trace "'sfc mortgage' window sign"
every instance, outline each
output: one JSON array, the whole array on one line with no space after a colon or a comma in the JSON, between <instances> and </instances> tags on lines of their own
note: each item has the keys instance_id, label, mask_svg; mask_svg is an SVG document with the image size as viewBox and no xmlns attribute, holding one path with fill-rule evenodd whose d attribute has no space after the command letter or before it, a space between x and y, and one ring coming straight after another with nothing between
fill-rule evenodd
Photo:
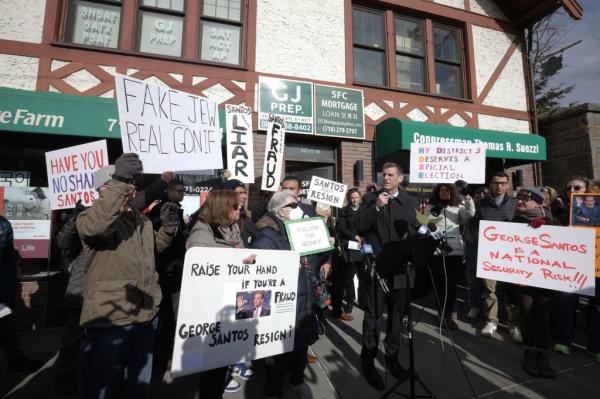
<instances>
[{"instance_id":1,"label":"'sfc mortgage' window sign","mask_svg":"<svg viewBox=\"0 0 600 399\"><path fill-rule=\"evenodd\" d=\"M285 121L286 131L288 133L312 134L314 118L313 112L312 89L312 83L292 80L279 79L267 77L259 77L259 92L258 96L259 110L259 130L267 131L267 126L270 113L280 117Z\"/></svg>"}]
</instances>

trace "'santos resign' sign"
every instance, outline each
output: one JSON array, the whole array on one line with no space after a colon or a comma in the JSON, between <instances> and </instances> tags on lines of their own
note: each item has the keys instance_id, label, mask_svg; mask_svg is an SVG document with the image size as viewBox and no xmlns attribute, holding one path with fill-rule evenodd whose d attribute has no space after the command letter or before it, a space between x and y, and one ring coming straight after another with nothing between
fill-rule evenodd
<instances>
[{"instance_id":1,"label":"'santos resign' sign","mask_svg":"<svg viewBox=\"0 0 600 399\"><path fill-rule=\"evenodd\" d=\"M477 272L477 277L567 292L593 296L595 292L595 232L590 229L583 229L543 225L538 230L521 223L509 223L490 221L480 221Z\"/></svg>"}]
</instances>

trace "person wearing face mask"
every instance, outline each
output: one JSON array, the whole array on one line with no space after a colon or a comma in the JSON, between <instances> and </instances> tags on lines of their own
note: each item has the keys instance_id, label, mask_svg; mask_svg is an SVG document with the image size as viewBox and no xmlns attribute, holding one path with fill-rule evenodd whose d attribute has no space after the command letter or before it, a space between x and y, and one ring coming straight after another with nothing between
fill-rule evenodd
<instances>
[{"instance_id":1,"label":"person wearing face mask","mask_svg":"<svg viewBox=\"0 0 600 399\"><path fill-rule=\"evenodd\" d=\"M554 342L553 350L564 355L569 355L571 346L575 338L577 319L577 310L579 302L579 295L572 293L559 292L555 301L551 317L551 335ZM569 178L561 195L554 200L551 206L552 212L559 224L565 226L569 224L571 201L571 195L577 193L600 193L600 188L591 179L578 175ZM587 352L600 364L600 279L596 278L596 291L595 296L590 298L588 303L587 346Z\"/></svg>"},{"instance_id":2,"label":"person wearing face mask","mask_svg":"<svg viewBox=\"0 0 600 399\"><path fill-rule=\"evenodd\" d=\"M549 342L550 329L549 322L555 291L531 286L514 285L513 288L517 294L519 299L523 345L524 352L523 367L528 374L535 377L554 378L556 373L548 362L547 353ZM516 198L516 204L515 215L511 222L527 224L533 228L537 228L544 224L554 224L554 219L543 207L544 197L543 192L537 187L528 187L518 191Z\"/></svg>"},{"instance_id":3,"label":"person wearing face mask","mask_svg":"<svg viewBox=\"0 0 600 399\"><path fill-rule=\"evenodd\" d=\"M156 253L163 251L171 242L179 227L178 210L174 204L167 203L161 207L162 228L157 232L153 231L152 222L129 202L137 195L135 183L143 171L142 163L137 154L125 153L116 160L114 172L105 189L91 207L80 213L76 220L76 227L88 257L80 324L86 328L83 358L83 381L82 398L128 397L147 398L152 367L154 338L158 322L157 315L162 296L156 269Z\"/></svg>"},{"instance_id":4,"label":"person wearing face mask","mask_svg":"<svg viewBox=\"0 0 600 399\"><path fill-rule=\"evenodd\" d=\"M426 210L426 217L435 223L438 231L444 232L448 247L451 251L446 254L437 252L430 263L430 269L432 274L436 297L438 304L438 314L442 321L442 326L451 330L458 330L457 316L454 310L457 292L457 286L460 276L464 271L463 257L464 252L460 229L468 225L475 212L474 200L467 194L463 201L459 201L459 195L454 184L439 184L434 187L430 203Z\"/></svg>"},{"instance_id":5,"label":"person wearing face mask","mask_svg":"<svg viewBox=\"0 0 600 399\"><path fill-rule=\"evenodd\" d=\"M271 357L265 358L266 372L265 397L282 398L286 370L290 375L290 382L292 390L297 393L300 398L311 398L310 389L304 381L304 372L307 362L307 354L308 346L314 343L318 338L315 309L314 284L314 276L319 273L318 255L300 256L300 265L289 265L289 267L299 267L296 313L296 322L293 351ZM284 190L274 193L268 204L268 212L256 223L257 233L250 248L276 250L291 250L284 223L289 220L300 220L304 214L300 209L297 195L290 190Z\"/></svg>"}]
</instances>

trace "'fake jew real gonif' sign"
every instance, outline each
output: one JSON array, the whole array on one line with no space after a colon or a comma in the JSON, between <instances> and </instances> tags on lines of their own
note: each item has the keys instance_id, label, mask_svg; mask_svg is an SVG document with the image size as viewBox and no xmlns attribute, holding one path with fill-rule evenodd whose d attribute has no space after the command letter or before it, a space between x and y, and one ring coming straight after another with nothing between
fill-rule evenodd
<instances>
[{"instance_id":1,"label":"'fake jew real gonif' sign","mask_svg":"<svg viewBox=\"0 0 600 399\"><path fill-rule=\"evenodd\" d=\"M222 169L221 132L218 114L218 104L206 98L154 84L116 73L115 80L123 149L124 153L137 153L142 161L145 173L161 173L168 170L177 172Z\"/></svg>"}]
</instances>

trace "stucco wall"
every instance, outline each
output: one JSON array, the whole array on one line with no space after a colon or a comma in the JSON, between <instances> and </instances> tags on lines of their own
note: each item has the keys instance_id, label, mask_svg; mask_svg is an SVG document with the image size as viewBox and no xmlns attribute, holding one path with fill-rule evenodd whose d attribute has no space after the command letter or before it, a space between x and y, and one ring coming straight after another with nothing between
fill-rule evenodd
<instances>
[{"instance_id":1,"label":"stucco wall","mask_svg":"<svg viewBox=\"0 0 600 399\"><path fill-rule=\"evenodd\" d=\"M256 72L286 75L300 78L345 83L344 0L258 0L257 5Z\"/></svg>"},{"instance_id":2,"label":"stucco wall","mask_svg":"<svg viewBox=\"0 0 600 399\"><path fill-rule=\"evenodd\" d=\"M527 93L525 85L525 80L522 53L519 47L514 53L500 75L498 79L485 99L483 104L522 111L527 111Z\"/></svg>"},{"instance_id":3,"label":"stucco wall","mask_svg":"<svg viewBox=\"0 0 600 399\"><path fill-rule=\"evenodd\" d=\"M493 0L470 0L470 10L475 13L480 14L494 18L505 20L508 20L504 14L498 7Z\"/></svg>"},{"instance_id":4,"label":"stucco wall","mask_svg":"<svg viewBox=\"0 0 600 399\"><path fill-rule=\"evenodd\" d=\"M37 58L4 54L0 54L0 88L2 86L11 88L29 90L35 90L37 78L39 62Z\"/></svg>"},{"instance_id":5,"label":"stucco wall","mask_svg":"<svg viewBox=\"0 0 600 399\"><path fill-rule=\"evenodd\" d=\"M492 74L498 65L514 39L514 35L499 31L474 25L473 30L474 62L475 61L477 93L479 95L487 83Z\"/></svg>"},{"instance_id":6,"label":"stucco wall","mask_svg":"<svg viewBox=\"0 0 600 399\"><path fill-rule=\"evenodd\" d=\"M519 133L530 133L529 121L525 120L521 120L503 117L499 117L495 116L481 114L478 115L479 127L481 129L495 130Z\"/></svg>"},{"instance_id":7,"label":"stucco wall","mask_svg":"<svg viewBox=\"0 0 600 399\"><path fill-rule=\"evenodd\" d=\"M44 16L46 0L21 0L17 1L11 0L0 0L0 39L13 40L36 43L41 43Z\"/></svg>"},{"instance_id":8,"label":"stucco wall","mask_svg":"<svg viewBox=\"0 0 600 399\"><path fill-rule=\"evenodd\" d=\"M464 0L434 0L434 3L442 4L445 5L450 6L455 8L464 9Z\"/></svg>"}]
</instances>

